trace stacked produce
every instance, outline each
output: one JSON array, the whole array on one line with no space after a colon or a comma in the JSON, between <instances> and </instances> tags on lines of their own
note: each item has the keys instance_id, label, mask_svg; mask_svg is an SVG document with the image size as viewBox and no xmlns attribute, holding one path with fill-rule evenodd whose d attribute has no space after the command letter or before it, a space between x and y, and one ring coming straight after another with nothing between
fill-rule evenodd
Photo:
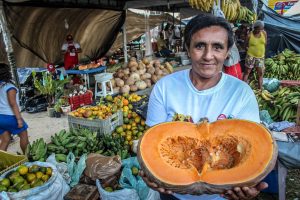
<instances>
[{"instance_id":1,"label":"stacked produce","mask_svg":"<svg viewBox=\"0 0 300 200\"><path fill-rule=\"evenodd\" d=\"M137 103L138 101L142 101L145 97L146 96L143 97L133 93L134 94L127 95L129 94L125 94L122 96L118 96L113 99L115 103L119 102L118 105L121 105L121 108L123 112L123 123L125 123L121 126L118 126L112 134L115 138L115 136L120 136L125 139L124 144L130 146L131 148L133 144L133 140L135 140L139 139L146 129L148 128L145 123L145 120L140 117L137 113L132 110L133 108L132 103Z\"/></svg>"},{"instance_id":2,"label":"stacked produce","mask_svg":"<svg viewBox=\"0 0 300 200\"><path fill-rule=\"evenodd\" d=\"M253 23L256 19L257 18L256 14L251 11L246 7L242 6L241 5L239 0L221 0L221 8L224 14L226 19L231 22L242 21L248 22L249 23ZM190 5L194 8L198 9L204 12L209 12L212 10L214 2L213 0L206 1L204 0L189 0Z\"/></svg>"},{"instance_id":3,"label":"stacked produce","mask_svg":"<svg viewBox=\"0 0 300 200\"><path fill-rule=\"evenodd\" d=\"M25 154L26 154L29 160L35 161L39 161L44 162L46 160L47 156L47 145L43 139L44 138L41 138L36 140L31 144L30 144L27 146Z\"/></svg>"},{"instance_id":4,"label":"stacked produce","mask_svg":"<svg viewBox=\"0 0 300 200\"><path fill-rule=\"evenodd\" d=\"M172 66L166 62L163 66L159 60L151 61L145 58L141 62L137 62L135 58L131 58L131 59L126 67L118 69L114 74L114 78L112 81L113 89L114 93L120 93L124 94L125 93L134 92L138 90L142 90L150 87L158 81L162 77L173 72Z\"/></svg>"},{"instance_id":5,"label":"stacked produce","mask_svg":"<svg viewBox=\"0 0 300 200\"><path fill-rule=\"evenodd\" d=\"M36 165L33 165L29 167L25 165L20 165L16 170L12 172L7 174L0 182L0 192L4 191L11 192L16 192L29 189L40 186L47 182L52 175L52 168L50 167L44 167Z\"/></svg>"},{"instance_id":6,"label":"stacked produce","mask_svg":"<svg viewBox=\"0 0 300 200\"><path fill-rule=\"evenodd\" d=\"M81 107L69 113L69 115L76 117L82 118L95 119L106 119L116 112L117 112L118 108L112 104L105 105L103 104L99 104L101 105L85 107Z\"/></svg>"},{"instance_id":7,"label":"stacked produce","mask_svg":"<svg viewBox=\"0 0 300 200\"><path fill-rule=\"evenodd\" d=\"M119 155L121 159L125 159L129 157L130 156L129 151L129 145L127 144L125 144L125 139L116 135L112 136L113 135L105 135L100 139L100 143L98 147L100 149L95 153L98 153L106 156L110 156Z\"/></svg>"},{"instance_id":8,"label":"stacked produce","mask_svg":"<svg viewBox=\"0 0 300 200\"><path fill-rule=\"evenodd\" d=\"M100 142L97 136L97 133L87 129L74 129L68 132L64 130L62 130L58 133L57 133L53 136L51 136L51 144L48 144L48 154L55 153L56 155L56 159L59 161L63 161L64 163L69 152L73 152L75 156L80 156L85 153L93 153L98 151L101 147Z\"/></svg>"},{"instance_id":9,"label":"stacked produce","mask_svg":"<svg viewBox=\"0 0 300 200\"><path fill-rule=\"evenodd\" d=\"M284 51L273 57L265 60L265 66L266 68L265 73L265 77L272 78L276 78L279 80L300 80L300 54L296 54L296 53L288 49L285 49Z\"/></svg>"},{"instance_id":10,"label":"stacked produce","mask_svg":"<svg viewBox=\"0 0 300 200\"><path fill-rule=\"evenodd\" d=\"M256 97L258 101L260 110L267 110L274 121L292 121L290 122L296 121L297 107L298 103L300 99L300 88L294 87L293 88L283 87L272 93L271 93L266 90L264 90L261 92L254 90Z\"/></svg>"}]
</instances>

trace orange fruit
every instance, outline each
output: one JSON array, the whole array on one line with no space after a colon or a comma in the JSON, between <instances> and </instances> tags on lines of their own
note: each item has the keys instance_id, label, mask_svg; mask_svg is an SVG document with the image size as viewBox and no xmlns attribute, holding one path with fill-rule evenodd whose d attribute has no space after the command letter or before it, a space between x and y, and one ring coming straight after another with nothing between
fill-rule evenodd
<instances>
[{"instance_id":1,"label":"orange fruit","mask_svg":"<svg viewBox=\"0 0 300 200\"><path fill-rule=\"evenodd\" d=\"M129 102L127 99L123 99L123 104L124 106L128 106Z\"/></svg>"},{"instance_id":2,"label":"orange fruit","mask_svg":"<svg viewBox=\"0 0 300 200\"><path fill-rule=\"evenodd\" d=\"M24 165L22 165L18 167L17 171L18 171L20 175L24 175L28 173L29 168L26 166Z\"/></svg>"}]
</instances>

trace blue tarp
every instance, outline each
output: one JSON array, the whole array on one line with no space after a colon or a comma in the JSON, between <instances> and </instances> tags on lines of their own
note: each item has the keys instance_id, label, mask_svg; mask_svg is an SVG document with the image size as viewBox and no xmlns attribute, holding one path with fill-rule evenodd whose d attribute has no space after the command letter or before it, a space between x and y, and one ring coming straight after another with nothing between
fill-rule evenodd
<instances>
[{"instance_id":1,"label":"blue tarp","mask_svg":"<svg viewBox=\"0 0 300 200\"><path fill-rule=\"evenodd\" d=\"M32 72L33 71L40 72L47 71L47 69L45 68L18 68L17 71L19 79L20 84L24 84L25 82Z\"/></svg>"}]
</instances>

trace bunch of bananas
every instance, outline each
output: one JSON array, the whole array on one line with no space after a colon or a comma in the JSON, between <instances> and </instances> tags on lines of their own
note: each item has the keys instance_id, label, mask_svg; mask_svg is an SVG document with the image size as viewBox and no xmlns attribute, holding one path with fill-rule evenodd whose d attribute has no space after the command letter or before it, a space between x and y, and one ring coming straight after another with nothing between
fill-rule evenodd
<instances>
[{"instance_id":1,"label":"bunch of bananas","mask_svg":"<svg viewBox=\"0 0 300 200\"><path fill-rule=\"evenodd\" d=\"M213 7L214 1L215 0L189 0L189 5L190 3L191 7L202 11L205 12L210 12Z\"/></svg>"},{"instance_id":2,"label":"bunch of bananas","mask_svg":"<svg viewBox=\"0 0 300 200\"><path fill-rule=\"evenodd\" d=\"M242 6L241 6L239 10L239 12L238 16L236 20L239 21L243 21L247 22L251 24L255 22L257 20L257 16L255 12L253 12L246 7Z\"/></svg>"},{"instance_id":3,"label":"bunch of bananas","mask_svg":"<svg viewBox=\"0 0 300 200\"><path fill-rule=\"evenodd\" d=\"M35 140L32 144L28 144L26 150L25 155L27 155L28 159L32 161L39 161L44 162L46 160L47 152L47 144L45 142L42 138Z\"/></svg>"},{"instance_id":4,"label":"bunch of bananas","mask_svg":"<svg viewBox=\"0 0 300 200\"><path fill-rule=\"evenodd\" d=\"M296 120L297 108L298 103L300 100L300 88L298 87L290 88L286 87L282 87L276 91L272 93L271 93L266 90L264 90L261 92L254 90L261 111L262 110L268 110L272 119L275 121L294 121Z\"/></svg>"},{"instance_id":5,"label":"bunch of bananas","mask_svg":"<svg viewBox=\"0 0 300 200\"><path fill-rule=\"evenodd\" d=\"M247 8L242 6L241 5L239 0L221 0L221 8L224 14L226 19L231 22L242 21L244 21L249 23L253 23L256 19L257 18L256 13L254 13ZM208 1L202 0L189 0L189 5L190 3L191 7L202 11L205 12L209 12L213 9L214 0L206 0Z\"/></svg>"},{"instance_id":6,"label":"bunch of bananas","mask_svg":"<svg viewBox=\"0 0 300 200\"><path fill-rule=\"evenodd\" d=\"M240 12L241 5L239 1L240 0L222 0L221 7L222 10L224 14L226 19L229 21L233 22L237 20L239 16Z\"/></svg>"},{"instance_id":7,"label":"bunch of bananas","mask_svg":"<svg viewBox=\"0 0 300 200\"><path fill-rule=\"evenodd\" d=\"M296 53L288 49L285 49L284 51L277 55L271 58L266 59L265 62L265 66L266 68L265 73L265 77L272 78L276 78L280 80L300 80L300 54L296 54Z\"/></svg>"}]
</instances>

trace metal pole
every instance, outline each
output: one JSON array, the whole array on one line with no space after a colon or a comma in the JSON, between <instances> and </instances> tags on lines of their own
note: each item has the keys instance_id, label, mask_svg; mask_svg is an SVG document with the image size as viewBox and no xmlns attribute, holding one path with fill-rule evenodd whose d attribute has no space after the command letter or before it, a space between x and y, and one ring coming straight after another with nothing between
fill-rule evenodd
<instances>
[{"instance_id":1,"label":"metal pole","mask_svg":"<svg viewBox=\"0 0 300 200\"><path fill-rule=\"evenodd\" d=\"M123 30L123 47L124 61L125 63L129 63L128 62L127 42L126 27L126 19L125 22L124 22L122 30ZM127 10L125 11L126 13L126 17L127 15Z\"/></svg>"},{"instance_id":2,"label":"metal pole","mask_svg":"<svg viewBox=\"0 0 300 200\"><path fill-rule=\"evenodd\" d=\"M5 15L3 7L3 1L0 1L0 26L2 33L3 39L6 49L8 60L11 70L12 76L14 80L17 87L20 88L19 78L17 73L17 69L12 44L9 30L8 29Z\"/></svg>"}]
</instances>

